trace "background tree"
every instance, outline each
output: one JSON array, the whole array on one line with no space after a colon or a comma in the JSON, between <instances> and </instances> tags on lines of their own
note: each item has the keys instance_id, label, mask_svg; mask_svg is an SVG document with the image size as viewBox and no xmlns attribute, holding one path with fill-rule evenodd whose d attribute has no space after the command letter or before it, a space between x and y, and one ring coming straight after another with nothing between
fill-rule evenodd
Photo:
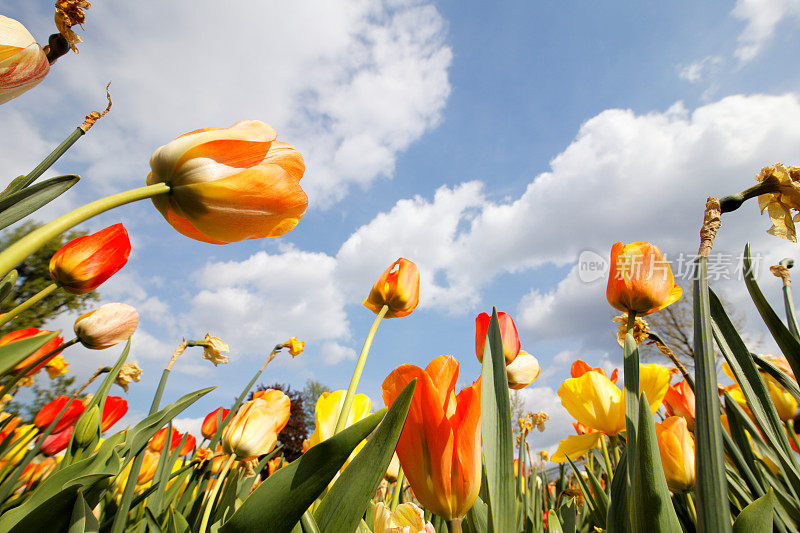
<instances>
[{"instance_id":1,"label":"background tree","mask_svg":"<svg viewBox=\"0 0 800 533\"><path fill-rule=\"evenodd\" d=\"M282 452L287 462L293 461L302 455L302 448L303 442L309 435L307 427L303 396L303 392L293 389L287 384L274 383L268 386L261 384L256 387L256 391L261 391L269 389L273 389L280 390L290 398L290 417L288 422L284 429L279 433L278 438L279 443L283 445ZM247 400L252 400L254 393L249 393Z\"/></svg>"},{"instance_id":2,"label":"background tree","mask_svg":"<svg viewBox=\"0 0 800 533\"><path fill-rule=\"evenodd\" d=\"M308 379L302 393L307 430L308 434L312 434L315 428L315 409L317 401L322 394L326 392L332 392L330 388L322 383L312 379Z\"/></svg>"},{"instance_id":3,"label":"background tree","mask_svg":"<svg viewBox=\"0 0 800 533\"><path fill-rule=\"evenodd\" d=\"M52 283L49 273L49 262L52 255L66 243L78 237L86 235L86 231L70 231L55 238L30 256L22 263L16 267L18 277L14 293L3 305L4 312L11 309L28 299ZM42 301L0 328L0 336L16 330L28 328L40 328L48 321L67 311L80 312L86 310L90 302L97 301L100 295L95 291L82 295L72 295L58 289ZM4 231L0 237L0 250L4 249L24 235L42 225L36 222L27 222L17 227Z\"/></svg>"},{"instance_id":4,"label":"background tree","mask_svg":"<svg viewBox=\"0 0 800 533\"><path fill-rule=\"evenodd\" d=\"M12 400L3 410L21 417L25 423L31 423L41 408L61 395L71 396L77 391L78 387L74 385L75 377L62 374L51 381L47 376L46 372L42 371L45 381L45 386L40 386L41 379L33 385L30 391L34 397L28 401L22 401Z\"/></svg>"}]
</instances>

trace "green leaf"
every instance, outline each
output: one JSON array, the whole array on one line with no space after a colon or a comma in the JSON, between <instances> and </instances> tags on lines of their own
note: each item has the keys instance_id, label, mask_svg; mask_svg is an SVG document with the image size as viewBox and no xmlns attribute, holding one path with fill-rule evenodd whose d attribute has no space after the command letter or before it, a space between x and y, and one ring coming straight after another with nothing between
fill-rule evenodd
<instances>
[{"instance_id":1,"label":"green leaf","mask_svg":"<svg viewBox=\"0 0 800 533\"><path fill-rule=\"evenodd\" d=\"M696 460L696 491L698 514L698 530L702 531L726 533L731 529L727 496L728 492L725 473L719 397L716 373L716 362L712 336L712 331L707 273L708 258L700 256L696 262L693 301L694 313L695 396L696 414L695 434Z\"/></svg>"},{"instance_id":2,"label":"green leaf","mask_svg":"<svg viewBox=\"0 0 800 533\"><path fill-rule=\"evenodd\" d=\"M368 436L382 420L387 410L383 409L309 449L303 456L269 476L243 503L230 519L219 529L223 533L261 531L267 524L272 532L278 533L291 531L311 504L325 489L358 444Z\"/></svg>"},{"instance_id":3,"label":"green leaf","mask_svg":"<svg viewBox=\"0 0 800 533\"><path fill-rule=\"evenodd\" d=\"M313 515L320 532L327 533L355 530L367 507L368 501L373 497L390 462L405 422L415 389L416 378L409 383L395 400L375 433L345 469L325 496Z\"/></svg>"},{"instance_id":4,"label":"green leaf","mask_svg":"<svg viewBox=\"0 0 800 533\"><path fill-rule=\"evenodd\" d=\"M558 516L554 509L550 509L548 513L548 533L564 533Z\"/></svg>"},{"instance_id":5,"label":"green leaf","mask_svg":"<svg viewBox=\"0 0 800 533\"><path fill-rule=\"evenodd\" d=\"M468 512L465 518L471 533L488 533L488 507L479 496L474 505Z\"/></svg>"},{"instance_id":6,"label":"green leaf","mask_svg":"<svg viewBox=\"0 0 800 533\"><path fill-rule=\"evenodd\" d=\"M577 480L584 495L585 501L589 509L590 514L594 523L599 525L605 522L601 520L599 507L592 493L589 489L580 471L569 457L567 455L567 459L573 470L575 479Z\"/></svg>"},{"instance_id":7,"label":"green leaf","mask_svg":"<svg viewBox=\"0 0 800 533\"><path fill-rule=\"evenodd\" d=\"M0 377L10 372L14 367L58 335L58 331L44 334L40 334L9 343L0 347Z\"/></svg>"},{"instance_id":8,"label":"green leaf","mask_svg":"<svg viewBox=\"0 0 800 533\"><path fill-rule=\"evenodd\" d=\"M775 496L771 487L768 492L763 496L749 504L738 516L733 526L733 533L771 533L773 530L773 510L775 506Z\"/></svg>"},{"instance_id":9,"label":"green leaf","mask_svg":"<svg viewBox=\"0 0 800 533\"><path fill-rule=\"evenodd\" d=\"M797 381L792 378L771 362L760 355L752 353L750 355L761 370L776 379L783 388L785 388L800 404L800 388L798 385Z\"/></svg>"},{"instance_id":10,"label":"green leaf","mask_svg":"<svg viewBox=\"0 0 800 533\"><path fill-rule=\"evenodd\" d=\"M628 489L629 485L627 470L627 452L624 452L615 469L611 484L611 491L607 516L606 528L609 533L626 533L629 529L629 523Z\"/></svg>"},{"instance_id":11,"label":"green leaf","mask_svg":"<svg viewBox=\"0 0 800 533\"><path fill-rule=\"evenodd\" d=\"M68 533L95 533L99 531L99 524L92 511L83 497L83 493L78 491L76 500L71 517Z\"/></svg>"},{"instance_id":12,"label":"green leaf","mask_svg":"<svg viewBox=\"0 0 800 533\"><path fill-rule=\"evenodd\" d=\"M496 308L494 308L488 329L482 364L481 409L481 419L484 460L486 469L490 531L497 533L512 531L515 525L515 492L513 468L513 435L511 423L511 412L504 353Z\"/></svg>"},{"instance_id":13,"label":"green leaf","mask_svg":"<svg viewBox=\"0 0 800 533\"><path fill-rule=\"evenodd\" d=\"M12 294L15 284L17 280L18 274L16 270L12 270L4 276L0 282L0 305Z\"/></svg>"},{"instance_id":14,"label":"green leaf","mask_svg":"<svg viewBox=\"0 0 800 533\"><path fill-rule=\"evenodd\" d=\"M636 462L631 477L631 521L633 531L664 532L680 532L681 528L671 500L662 465L653 420L645 392L640 397Z\"/></svg>"},{"instance_id":15,"label":"green leaf","mask_svg":"<svg viewBox=\"0 0 800 533\"><path fill-rule=\"evenodd\" d=\"M32 213L53 200L65 192L79 181L80 177L76 175L64 175L49 179L23 189L0 199L0 229L7 227Z\"/></svg>"},{"instance_id":16,"label":"green leaf","mask_svg":"<svg viewBox=\"0 0 800 533\"><path fill-rule=\"evenodd\" d=\"M577 518L575 498L571 498L562 504L559 510L559 513L562 524L562 529L564 533L575 533L576 529L576 520Z\"/></svg>"}]
</instances>

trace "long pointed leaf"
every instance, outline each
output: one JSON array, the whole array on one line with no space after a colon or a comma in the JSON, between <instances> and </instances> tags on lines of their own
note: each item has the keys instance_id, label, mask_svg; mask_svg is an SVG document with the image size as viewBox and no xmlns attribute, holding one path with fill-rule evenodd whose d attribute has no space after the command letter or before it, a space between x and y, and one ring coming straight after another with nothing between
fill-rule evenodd
<instances>
[{"instance_id":1,"label":"long pointed leaf","mask_svg":"<svg viewBox=\"0 0 800 533\"><path fill-rule=\"evenodd\" d=\"M49 179L26 188L0 199L0 229L5 228L27 216L53 200L75 185L81 178L76 175L65 175Z\"/></svg>"},{"instance_id":2,"label":"long pointed leaf","mask_svg":"<svg viewBox=\"0 0 800 533\"><path fill-rule=\"evenodd\" d=\"M733 533L769 533L773 531L773 509L775 506L775 495L771 488L765 495L751 503L740 513L735 522L733 528Z\"/></svg>"}]
</instances>

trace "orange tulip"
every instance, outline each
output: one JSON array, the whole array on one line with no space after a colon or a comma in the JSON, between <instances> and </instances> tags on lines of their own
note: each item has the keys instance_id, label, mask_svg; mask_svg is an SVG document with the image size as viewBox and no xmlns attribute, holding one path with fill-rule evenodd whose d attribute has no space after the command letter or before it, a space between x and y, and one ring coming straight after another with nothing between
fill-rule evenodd
<instances>
[{"instance_id":1,"label":"orange tulip","mask_svg":"<svg viewBox=\"0 0 800 533\"><path fill-rule=\"evenodd\" d=\"M128 404L126 400L120 397L112 396L107 396L104 405L101 424L101 433L107 430L111 427L127 413L128 409Z\"/></svg>"},{"instance_id":2,"label":"orange tulip","mask_svg":"<svg viewBox=\"0 0 800 533\"><path fill-rule=\"evenodd\" d=\"M663 423L656 423L656 433L662 465L669 489L674 492L684 492L692 490L695 484L695 449L694 440L687 426L686 419L676 416L665 419Z\"/></svg>"},{"instance_id":3,"label":"orange tulip","mask_svg":"<svg viewBox=\"0 0 800 533\"><path fill-rule=\"evenodd\" d=\"M416 387L408 415L396 449L401 464L417 499L424 507L448 521L464 516L476 500L481 482L480 380L456 395L455 390L460 365L451 355L443 355L433 360L424 370L414 365L400 365L384 381L382 385L384 403L389 406L412 379L417 378Z\"/></svg>"},{"instance_id":4,"label":"orange tulip","mask_svg":"<svg viewBox=\"0 0 800 533\"><path fill-rule=\"evenodd\" d=\"M201 433L205 439L212 439L215 434L216 434L218 426L218 418L221 423L229 413L231 409L225 409L219 406L219 408L211 412L204 419L201 428Z\"/></svg>"},{"instance_id":5,"label":"orange tulip","mask_svg":"<svg viewBox=\"0 0 800 533\"><path fill-rule=\"evenodd\" d=\"M290 400L281 390L267 389L258 397L243 404L225 428L221 439L223 450L226 454L235 454L240 461L249 460L268 453L274 448L277 441L277 435L281 432L288 422L290 414Z\"/></svg>"},{"instance_id":6,"label":"orange tulip","mask_svg":"<svg viewBox=\"0 0 800 533\"><path fill-rule=\"evenodd\" d=\"M570 373L572 378L577 378L589 371L599 372L604 377L608 378L612 383L616 383L618 376L618 369L615 368L609 379L606 372L604 369L597 367L590 367L585 361L578 359L571 366Z\"/></svg>"},{"instance_id":7,"label":"orange tulip","mask_svg":"<svg viewBox=\"0 0 800 533\"><path fill-rule=\"evenodd\" d=\"M42 81L49 71L49 62L43 50L24 26L16 20L0 15L0 105L22 94Z\"/></svg>"},{"instance_id":8,"label":"orange tulip","mask_svg":"<svg viewBox=\"0 0 800 533\"><path fill-rule=\"evenodd\" d=\"M686 420L689 430L694 431L695 407L695 396L693 391L686 380L682 380L674 385L671 385L664 396L664 404L669 415L682 417Z\"/></svg>"},{"instance_id":9,"label":"orange tulip","mask_svg":"<svg viewBox=\"0 0 800 533\"><path fill-rule=\"evenodd\" d=\"M622 312L634 312L642 316L657 311L677 301L682 296L682 288L675 283L672 271L661 252L656 246L645 242L637 242L626 245L618 242L613 245L611 252L611 264L607 289L607 299L612 306Z\"/></svg>"},{"instance_id":10,"label":"orange tulip","mask_svg":"<svg viewBox=\"0 0 800 533\"><path fill-rule=\"evenodd\" d=\"M94 290L124 266L127 262L131 247L127 232L122 224L115 224L93 234L76 238L59 249L50 260L49 269L52 279L70 294L85 294Z\"/></svg>"},{"instance_id":11,"label":"orange tulip","mask_svg":"<svg viewBox=\"0 0 800 533\"><path fill-rule=\"evenodd\" d=\"M143 485L151 481L152 481L157 469L160 457L160 453L146 449L144 452L144 458L137 479L137 485Z\"/></svg>"},{"instance_id":12,"label":"orange tulip","mask_svg":"<svg viewBox=\"0 0 800 533\"><path fill-rule=\"evenodd\" d=\"M519 353L521 346L517 330L513 320L511 316L503 312L498 312L498 318L506 364L512 363ZM476 354L479 361L482 362L488 330L491 318L487 313L481 313L475 319L476 327L475 344Z\"/></svg>"},{"instance_id":13,"label":"orange tulip","mask_svg":"<svg viewBox=\"0 0 800 533\"><path fill-rule=\"evenodd\" d=\"M5 422L0 429L0 444L18 427L22 420L19 416L13 416L9 414L4 412L0 412L0 423ZM6 419L9 419L6 423Z\"/></svg>"},{"instance_id":14,"label":"orange tulip","mask_svg":"<svg viewBox=\"0 0 800 533\"><path fill-rule=\"evenodd\" d=\"M240 121L227 128L205 128L185 134L156 150L150 160L151 172L146 179L148 185L166 182L171 186L171 194L154 197L152 201L164 218L179 232L191 238L210 243L221 244L249 239L280 236L292 230L306 211L308 200L299 183L306 168L301 154L290 145L276 140L278 134L268 125L258 121Z\"/></svg>"},{"instance_id":15,"label":"orange tulip","mask_svg":"<svg viewBox=\"0 0 800 533\"><path fill-rule=\"evenodd\" d=\"M58 335L44 345L14 367L13 372L18 373L44 356L59 347L63 342L63 337ZM0 338L0 346L6 345L14 342L38 335L52 333L51 331L41 330L34 328L28 328L20 330L14 331L7 334ZM42 368L50 361L57 356L60 352L56 352L51 357L37 365L28 372L26 376L32 376Z\"/></svg>"},{"instance_id":16,"label":"orange tulip","mask_svg":"<svg viewBox=\"0 0 800 533\"><path fill-rule=\"evenodd\" d=\"M387 318L404 317L408 315L417 307L419 298L419 285L420 281L419 272L415 264L411 261L404 258L399 258L382 273L372 288L368 297L362 303L377 315L385 304L389 308L385 316Z\"/></svg>"},{"instance_id":17,"label":"orange tulip","mask_svg":"<svg viewBox=\"0 0 800 533\"><path fill-rule=\"evenodd\" d=\"M166 441L168 428L164 427L157 431L150 440L148 446L152 451L161 452L164 448ZM181 440L182 435L178 430L173 427L172 429L169 447L171 452L177 447Z\"/></svg>"},{"instance_id":18,"label":"orange tulip","mask_svg":"<svg viewBox=\"0 0 800 533\"><path fill-rule=\"evenodd\" d=\"M279 467L280 466L283 459L283 457L282 456L278 456L268 461L268 475L272 475Z\"/></svg>"},{"instance_id":19,"label":"orange tulip","mask_svg":"<svg viewBox=\"0 0 800 533\"><path fill-rule=\"evenodd\" d=\"M107 303L94 310L79 316L74 322L74 331L81 344L90 349L100 350L105 349L127 340L132 336L138 326L139 316L135 308L127 304L121 303Z\"/></svg>"},{"instance_id":20,"label":"orange tulip","mask_svg":"<svg viewBox=\"0 0 800 533\"><path fill-rule=\"evenodd\" d=\"M81 401L77 400L65 395L60 395L54 400L43 406L34 418L34 425L41 430L43 430L50 425L59 413L66 407L66 409L53 429L51 433L58 433L75 423L84 411L84 406Z\"/></svg>"}]
</instances>

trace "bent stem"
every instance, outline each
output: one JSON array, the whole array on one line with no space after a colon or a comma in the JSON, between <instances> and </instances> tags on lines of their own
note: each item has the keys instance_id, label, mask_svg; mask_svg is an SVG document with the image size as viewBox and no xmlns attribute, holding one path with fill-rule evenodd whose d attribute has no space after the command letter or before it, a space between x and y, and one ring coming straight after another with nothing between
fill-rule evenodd
<instances>
[{"instance_id":1,"label":"bent stem","mask_svg":"<svg viewBox=\"0 0 800 533\"><path fill-rule=\"evenodd\" d=\"M222 484L236 456L235 454L232 454L225 463L221 472L209 497L205 507L201 524L199 530L200 533L205 533L206 531L212 508L213 508L215 500Z\"/></svg>"},{"instance_id":2,"label":"bent stem","mask_svg":"<svg viewBox=\"0 0 800 533\"><path fill-rule=\"evenodd\" d=\"M348 417L353 403L356 390L367 359L368 354L379 324L389 310L388 305L384 305L376 317L368 333L363 346L344 400L343 405L336 424L334 434L338 433L345 428Z\"/></svg>"},{"instance_id":3,"label":"bent stem","mask_svg":"<svg viewBox=\"0 0 800 533\"><path fill-rule=\"evenodd\" d=\"M0 327L17 317L18 315L27 310L54 292L58 287L57 283L52 283L27 300L18 305L0 317Z\"/></svg>"},{"instance_id":4,"label":"bent stem","mask_svg":"<svg viewBox=\"0 0 800 533\"><path fill-rule=\"evenodd\" d=\"M139 200L169 193L171 189L167 183L159 183L116 194L95 201L78 208L29 233L0 253L0 277L7 273L31 254L35 252L53 238L80 223L96 215L116 207Z\"/></svg>"}]
</instances>

